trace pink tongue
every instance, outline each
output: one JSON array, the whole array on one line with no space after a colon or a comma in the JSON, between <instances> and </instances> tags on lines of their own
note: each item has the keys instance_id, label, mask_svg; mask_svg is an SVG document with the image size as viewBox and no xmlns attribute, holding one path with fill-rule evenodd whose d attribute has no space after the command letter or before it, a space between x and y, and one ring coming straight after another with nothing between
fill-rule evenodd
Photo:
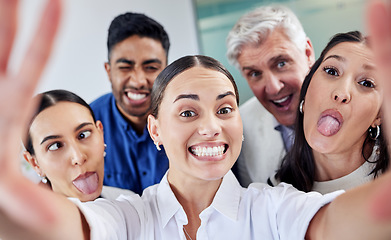
<instances>
[{"instance_id":1,"label":"pink tongue","mask_svg":"<svg viewBox=\"0 0 391 240\"><path fill-rule=\"evenodd\" d=\"M95 173L85 178L80 179L73 181L74 186L80 191L85 194L90 194L95 192L98 188L98 177L97 173Z\"/></svg>"},{"instance_id":2,"label":"pink tongue","mask_svg":"<svg viewBox=\"0 0 391 240\"><path fill-rule=\"evenodd\" d=\"M318 128L317 128L320 133L325 136L331 136L335 134L339 131L340 127L340 124L338 120L330 116L324 116L326 117L322 117L318 122Z\"/></svg>"}]
</instances>

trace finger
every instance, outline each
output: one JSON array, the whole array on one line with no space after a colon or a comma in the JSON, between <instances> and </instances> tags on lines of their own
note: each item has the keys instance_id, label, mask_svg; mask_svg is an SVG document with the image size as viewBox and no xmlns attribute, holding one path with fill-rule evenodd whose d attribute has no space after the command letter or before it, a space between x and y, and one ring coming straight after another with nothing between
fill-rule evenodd
<instances>
[{"instance_id":1,"label":"finger","mask_svg":"<svg viewBox=\"0 0 391 240\"><path fill-rule=\"evenodd\" d=\"M370 199L369 210L373 219L376 221L389 221L391 218L391 172L389 172L381 179L377 180L377 184L374 188L373 194Z\"/></svg>"},{"instance_id":2,"label":"finger","mask_svg":"<svg viewBox=\"0 0 391 240\"><path fill-rule=\"evenodd\" d=\"M368 10L367 18L368 22L368 29L370 33L371 41L371 45L376 53L377 60L381 67L387 67L383 69L389 69L388 67L391 62L391 14L390 10L383 1L375 0L370 3Z\"/></svg>"},{"instance_id":3,"label":"finger","mask_svg":"<svg viewBox=\"0 0 391 240\"><path fill-rule=\"evenodd\" d=\"M0 58L0 75L4 75L7 69L8 65L8 61L11 51L16 32L17 26L17 18L18 0L0 0Z\"/></svg>"},{"instance_id":4,"label":"finger","mask_svg":"<svg viewBox=\"0 0 391 240\"><path fill-rule=\"evenodd\" d=\"M16 76L16 80L19 84L18 88L19 94L23 94L23 96L32 96L36 87L37 83L40 78L47 63L54 44L55 36L59 26L61 11L61 4L60 0L48 0L48 4L44 10L43 15L39 23L37 30L22 62L19 70Z\"/></svg>"},{"instance_id":5,"label":"finger","mask_svg":"<svg viewBox=\"0 0 391 240\"><path fill-rule=\"evenodd\" d=\"M367 18L367 23L368 31L370 34L370 44L374 51L375 55L375 60L378 67L380 76L378 80L379 86L384 92L384 97L383 106L385 119L391 121L391 79L388 77L391 76L391 10L390 5L388 5L383 1L375 0L371 1L368 7ZM391 139L391 126L386 126L391 123L385 122L386 130L389 129L388 134L388 138Z\"/></svg>"}]
</instances>

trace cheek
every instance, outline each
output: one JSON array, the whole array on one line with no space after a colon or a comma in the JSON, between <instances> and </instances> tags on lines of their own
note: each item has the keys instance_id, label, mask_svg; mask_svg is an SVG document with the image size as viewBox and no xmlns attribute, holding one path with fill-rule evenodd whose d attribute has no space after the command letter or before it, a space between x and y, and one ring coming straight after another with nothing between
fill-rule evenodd
<instances>
[{"instance_id":1,"label":"cheek","mask_svg":"<svg viewBox=\"0 0 391 240\"><path fill-rule=\"evenodd\" d=\"M377 117L380 110L380 101L373 101L373 99L360 99L355 105L356 110L352 117L354 118L356 123L355 125L362 125L367 128L368 127L372 124L372 123ZM367 121L362 121L365 119Z\"/></svg>"},{"instance_id":2,"label":"cheek","mask_svg":"<svg viewBox=\"0 0 391 240\"><path fill-rule=\"evenodd\" d=\"M225 130L230 136L230 137L232 140L235 147L238 146L239 149L238 149L240 152L242 140L243 134L243 129L242 122L240 117L237 117L226 123L226 127Z\"/></svg>"},{"instance_id":3,"label":"cheek","mask_svg":"<svg viewBox=\"0 0 391 240\"><path fill-rule=\"evenodd\" d=\"M280 76L281 81L288 85L293 89L296 89L297 92L300 93L301 87L303 83L305 76L306 75L300 72L299 73L299 69L296 69L296 71L289 71Z\"/></svg>"},{"instance_id":4,"label":"cheek","mask_svg":"<svg viewBox=\"0 0 391 240\"><path fill-rule=\"evenodd\" d=\"M184 147L183 146L187 144L187 140L192 136L192 133L194 133L194 129L193 124L185 124L179 121L165 121L170 124L166 124L160 125L160 129L161 129L159 134L163 145L166 150L166 151L179 152L177 151Z\"/></svg>"},{"instance_id":5,"label":"cheek","mask_svg":"<svg viewBox=\"0 0 391 240\"><path fill-rule=\"evenodd\" d=\"M256 82L254 82L250 83L249 81L249 86L255 96L259 99L263 99L265 95L264 92L265 87L263 83L260 81Z\"/></svg>"}]
</instances>

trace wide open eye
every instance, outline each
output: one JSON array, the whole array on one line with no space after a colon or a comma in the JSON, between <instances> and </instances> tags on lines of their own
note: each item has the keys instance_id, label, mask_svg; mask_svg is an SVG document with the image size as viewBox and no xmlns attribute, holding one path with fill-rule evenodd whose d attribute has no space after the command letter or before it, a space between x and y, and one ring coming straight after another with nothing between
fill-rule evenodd
<instances>
[{"instance_id":1,"label":"wide open eye","mask_svg":"<svg viewBox=\"0 0 391 240\"><path fill-rule=\"evenodd\" d=\"M62 143L58 142L56 142L48 146L48 150L51 151L55 151L62 147L63 146Z\"/></svg>"},{"instance_id":2,"label":"wide open eye","mask_svg":"<svg viewBox=\"0 0 391 240\"><path fill-rule=\"evenodd\" d=\"M232 108L228 107L224 107L220 109L217 111L217 114L227 114L232 112Z\"/></svg>"},{"instance_id":3,"label":"wide open eye","mask_svg":"<svg viewBox=\"0 0 391 240\"><path fill-rule=\"evenodd\" d=\"M339 76L338 70L336 68L332 67L324 67L323 69L327 74L335 76Z\"/></svg>"},{"instance_id":4,"label":"wide open eye","mask_svg":"<svg viewBox=\"0 0 391 240\"><path fill-rule=\"evenodd\" d=\"M372 80L368 79L364 79L364 80L358 82L358 84L359 84L365 87L370 88L374 88L375 86L374 82Z\"/></svg>"},{"instance_id":5,"label":"wide open eye","mask_svg":"<svg viewBox=\"0 0 391 240\"><path fill-rule=\"evenodd\" d=\"M91 131L89 130L85 130L87 131L82 131L80 134L79 132L78 139L83 139L87 138L91 135Z\"/></svg>"},{"instance_id":6,"label":"wide open eye","mask_svg":"<svg viewBox=\"0 0 391 240\"><path fill-rule=\"evenodd\" d=\"M190 110L187 110L180 113L181 118L182 117L192 117L196 116L196 113L195 112Z\"/></svg>"}]
</instances>

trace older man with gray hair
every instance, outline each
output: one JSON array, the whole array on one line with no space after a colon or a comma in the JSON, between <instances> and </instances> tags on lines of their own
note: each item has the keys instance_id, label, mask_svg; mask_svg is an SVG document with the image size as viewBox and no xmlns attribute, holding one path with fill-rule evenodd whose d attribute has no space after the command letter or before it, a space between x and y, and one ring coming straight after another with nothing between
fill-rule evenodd
<instances>
[{"instance_id":1,"label":"older man with gray hair","mask_svg":"<svg viewBox=\"0 0 391 240\"><path fill-rule=\"evenodd\" d=\"M246 186L252 182L267 182L268 178L273 175L278 168L282 158L293 142L294 138L293 128L299 103L299 96L302 83L305 77L315 60L314 52L311 41L306 35L301 24L294 13L288 8L281 6L262 6L242 16L234 26L227 37L227 56L231 64L238 68L253 92L254 96L242 105L240 109L244 127L244 140L242 150L236 165L234 171L242 185Z\"/></svg>"}]
</instances>

